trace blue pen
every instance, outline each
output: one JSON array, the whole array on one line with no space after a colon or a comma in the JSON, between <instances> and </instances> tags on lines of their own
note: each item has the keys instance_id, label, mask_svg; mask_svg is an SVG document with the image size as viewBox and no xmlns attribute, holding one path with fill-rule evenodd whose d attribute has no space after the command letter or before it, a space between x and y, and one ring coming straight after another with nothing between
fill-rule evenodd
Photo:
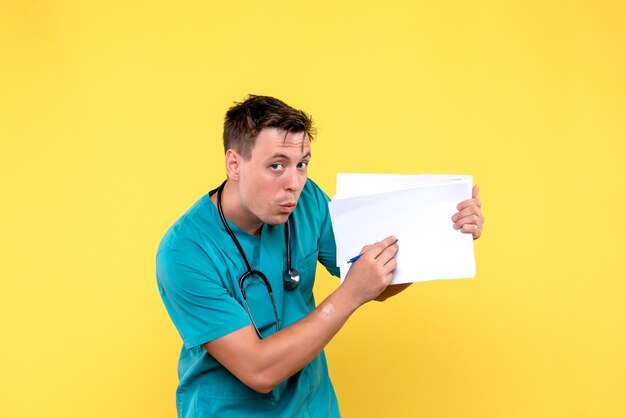
<instances>
[{"instance_id":1,"label":"blue pen","mask_svg":"<svg viewBox=\"0 0 626 418\"><path fill-rule=\"evenodd\" d=\"M356 262L364 253L362 253L354 257L347 261L348 265L349 264ZM397 238L391 245L392 245L398 242Z\"/></svg>"},{"instance_id":2,"label":"blue pen","mask_svg":"<svg viewBox=\"0 0 626 418\"><path fill-rule=\"evenodd\" d=\"M347 261L348 264L354 263L356 261L365 253L362 253L354 257Z\"/></svg>"}]
</instances>

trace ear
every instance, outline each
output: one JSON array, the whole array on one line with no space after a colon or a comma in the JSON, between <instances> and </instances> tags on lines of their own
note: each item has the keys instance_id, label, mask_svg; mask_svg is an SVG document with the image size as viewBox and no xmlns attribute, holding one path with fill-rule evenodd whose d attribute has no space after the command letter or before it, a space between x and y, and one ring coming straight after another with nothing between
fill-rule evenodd
<instances>
[{"instance_id":1,"label":"ear","mask_svg":"<svg viewBox=\"0 0 626 418\"><path fill-rule=\"evenodd\" d=\"M225 159L226 171L228 179L236 181L239 180L239 173L240 165L242 158L235 150L230 149L226 151Z\"/></svg>"}]
</instances>

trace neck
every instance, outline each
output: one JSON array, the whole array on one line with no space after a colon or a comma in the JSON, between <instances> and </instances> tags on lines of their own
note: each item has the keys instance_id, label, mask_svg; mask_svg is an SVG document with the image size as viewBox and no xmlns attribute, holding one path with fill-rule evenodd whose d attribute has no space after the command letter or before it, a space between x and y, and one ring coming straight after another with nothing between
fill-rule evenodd
<instances>
[{"instance_id":1,"label":"neck","mask_svg":"<svg viewBox=\"0 0 626 418\"><path fill-rule=\"evenodd\" d=\"M263 222L257 218L242 204L236 185L231 180L227 180L222 191L221 198L221 205L224 216L242 230L254 236L260 237L263 225ZM212 202L217 206L217 197L218 193L214 193L211 197Z\"/></svg>"}]
</instances>

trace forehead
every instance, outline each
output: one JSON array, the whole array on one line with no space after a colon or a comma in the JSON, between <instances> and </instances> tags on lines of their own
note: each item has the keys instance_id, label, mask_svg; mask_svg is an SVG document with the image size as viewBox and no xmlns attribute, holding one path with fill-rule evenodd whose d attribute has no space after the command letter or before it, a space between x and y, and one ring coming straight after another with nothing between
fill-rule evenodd
<instances>
[{"instance_id":1,"label":"forehead","mask_svg":"<svg viewBox=\"0 0 626 418\"><path fill-rule=\"evenodd\" d=\"M257 136L252 152L252 157L264 158L272 155L276 153L286 154L293 157L300 157L310 152L310 140L307 134L303 132L292 133L278 128L263 128Z\"/></svg>"}]
</instances>

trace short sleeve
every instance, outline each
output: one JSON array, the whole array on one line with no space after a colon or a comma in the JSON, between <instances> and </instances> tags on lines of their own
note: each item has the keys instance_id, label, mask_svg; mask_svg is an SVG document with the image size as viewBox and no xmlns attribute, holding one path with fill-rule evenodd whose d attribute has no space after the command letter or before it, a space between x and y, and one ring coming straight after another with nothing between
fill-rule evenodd
<instances>
[{"instance_id":1,"label":"short sleeve","mask_svg":"<svg viewBox=\"0 0 626 418\"><path fill-rule=\"evenodd\" d=\"M330 213L328 203L330 199L310 178L309 181L313 187L314 193L316 197L319 211L320 227L320 234L318 242L319 253L318 258L319 262L334 276L339 276L340 274L336 261L336 245L335 238L330 217Z\"/></svg>"},{"instance_id":2,"label":"short sleeve","mask_svg":"<svg viewBox=\"0 0 626 418\"><path fill-rule=\"evenodd\" d=\"M211 263L207 255L200 251L190 251L178 249L168 249L157 252L156 271L158 288L168 313L175 325L181 337L186 348L190 349L228 334L250 324L249 318L245 310L224 286L217 270Z\"/></svg>"}]
</instances>

